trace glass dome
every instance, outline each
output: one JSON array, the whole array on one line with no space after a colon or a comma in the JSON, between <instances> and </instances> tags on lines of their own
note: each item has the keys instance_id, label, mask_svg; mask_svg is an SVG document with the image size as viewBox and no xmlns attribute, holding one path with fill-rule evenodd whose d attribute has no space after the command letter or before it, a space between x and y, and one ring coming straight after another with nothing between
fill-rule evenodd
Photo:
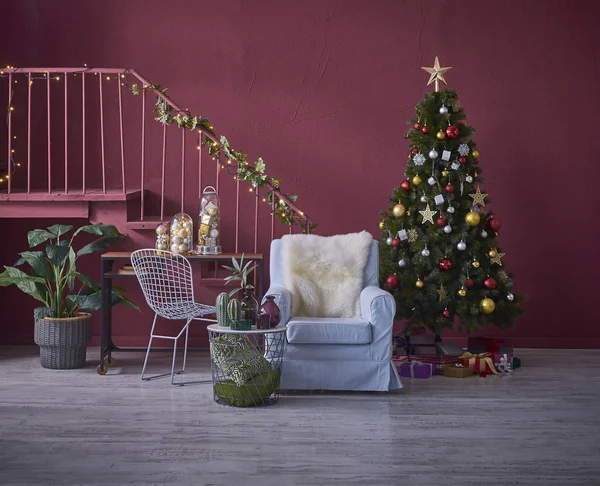
<instances>
[{"instance_id":1,"label":"glass dome","mask_svg":"<svg viewBox=\"0 0 600 486\"><path fill-rule=\"evenodd\" d=\"M193 248L193 220L187 213L177 213L172 219L170 227L170 245L169 250L174 253L185 255L191 252Z\"/></svg>"},{"instance_id":2,"label":"glass dome","mask_svg":"<svg viewBox=\"0 0 600 486\"><path fill-rule=\"evenodd\" d=\"M220 199L215 188L211 186L207 186L203 191L199 206L198 239L196 249L196 254L220 254L222 250L220 243Z\"/></svg>"}]
</instances>

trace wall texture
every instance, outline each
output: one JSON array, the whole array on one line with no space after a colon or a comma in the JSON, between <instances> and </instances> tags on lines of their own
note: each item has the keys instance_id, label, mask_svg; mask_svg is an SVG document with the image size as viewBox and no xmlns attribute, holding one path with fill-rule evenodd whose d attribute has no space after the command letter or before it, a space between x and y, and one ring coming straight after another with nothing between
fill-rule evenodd
<instances>
[{"instance_id":1,"label":"wall texture","mask_svg":"<svg viewBox=\"0 0 600 486\"><path fill-rule=\"evenodd\" d=\"M520 346L588 347L600 345L595 299L600 289L595 252L600 231L597 215L600 199L596 186L600 173L597 154L593 150L597 139L599 103L597 59L600 54L596 22L600 14L600 4L593 1L542 0L520 1L397 1L309 0L302 2L276 0L228 1L181 0L174 2L65 0L58 2L4 0L2 7L4 25L0 32L0 63L21 66L78 66L133 67L154 82L168 87L173 98L193 111L210 117L218 133L225 133L234 146L266 160L269 171L282 178L285 191L300 194L299 205L318 222L320 235L368 229L377 237L378 212L386 206L386 197L402 179L407 149L405 120L413 115L415 104L427 90L427 75L419 67L431 65L436 54L443 64L455 67L447 76L450 86L457 90L476 134L493 210L504 223L500 240L508 268L516 274L516 292L527 294L526 313L509 333ZM1 317L0 342L32 342L30 314L34 305L11 289L0 289ZM3 233L16 235L0 246L0 264L13 264L17 251L24 249L25 230L45 222L2 221ZM122 334L148 336L148 311L139 317L121 310Z\"/></svg>"}]
</instances>

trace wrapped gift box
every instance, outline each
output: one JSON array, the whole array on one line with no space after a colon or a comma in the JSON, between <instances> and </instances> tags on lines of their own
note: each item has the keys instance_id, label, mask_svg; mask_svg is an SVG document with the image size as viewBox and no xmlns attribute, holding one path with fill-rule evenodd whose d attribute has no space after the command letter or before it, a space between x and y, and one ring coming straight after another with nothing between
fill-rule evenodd
<instances>
[{"instance_id":1,"label":"wrapped gift box","mask_svg":"<svg viewBox=\"0 0 600 486\"><path fill-rule=\"evenodd\" d=\"M411 363L406 362L400 364L398 368L401 376L403 377L426 378L432 377L435 373L435 366L431 363L409 362Z\"/></svg>"},{"instance_id":2,"label":"wrapped gift box","mask_svg":"<svg viewBox=\"0 0 600 486\"><path fill-rule=\"evenodd\" d=\"M513 348L511 339L484 337L469 337L468 340L467 351L474 354L486 353L496 354L494 353L503 354L513 354Z\"/></svg>"},{"instance_id":3,"label":"wrapped gift box","mask_svg":"<svg viewBox=\"0 0 600 486\"><path fill-rule=\"evenodd\" d=\"M496 369L492 360L492 355L489 353L485 353L473 354L469 352L465 352L460 358L460 363L465 367L473 368L474 372L480 374L483 372L483 375L490 373L494 374L498 374L498 371Z\"/></svg>"},{"instance_id":4,"label":"wrapped gift box","mask_svg":"<svg viewBox=\"0 0 600 486\"><path fill-rule=\"evenodd\" d=\"M459 367L455 365L448 365L444 367L444 373L443 371L444 376L460 378L468 377L473 375L473 368L465 367Z\"/></svg>"}]
</instances>

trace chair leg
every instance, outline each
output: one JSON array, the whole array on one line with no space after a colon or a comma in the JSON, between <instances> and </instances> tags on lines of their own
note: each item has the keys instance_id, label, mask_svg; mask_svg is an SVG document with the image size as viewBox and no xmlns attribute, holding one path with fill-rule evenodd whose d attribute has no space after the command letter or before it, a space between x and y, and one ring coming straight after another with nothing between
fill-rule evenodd
<instances>
[{"instance_id":1,"label":"chair leg","mask_svg":"<svg viewBox=\"0 0 600 486\"><path fill-rule=\"evenodd\" d=\"M171 384L175 385L174 378L174 373L175 375L174 369L176 360L177 344L177 339L174 339L173 352L172 364L171 375Z\"/></svg>"},{"instance_id":2,"label":"chair leg","mask_svg":"<svg viewBox=\"0 0 600 486\"><path fill-rule=\"evenodd\" d=\"M186 328L185 345L184 350L184 354L182 372L185 372L187 356L188 342L189 331L189 327L190 321L188 321Z\"/></svg>"},{"instance_id":3,"label":"chair leg","mask_svg":"<svg viewBox=\"0 0 600 486\"><path fill-rule=\"evenodd\" d=\"M158 315L159 314L155 314L155 315L151 331L150 336L149 342L147 350L143 367L141 375L141 379L144 380L148 380L144 378L144 373L146 368L150 350L154 334L154 331Z\"/></svg>"}]
</instances>

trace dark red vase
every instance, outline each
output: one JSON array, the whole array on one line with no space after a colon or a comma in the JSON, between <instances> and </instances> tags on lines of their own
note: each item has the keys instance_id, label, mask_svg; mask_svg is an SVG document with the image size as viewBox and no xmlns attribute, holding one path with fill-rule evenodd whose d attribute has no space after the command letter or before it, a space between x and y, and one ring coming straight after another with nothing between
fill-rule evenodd
<instances>
[{"instance_id":1,"label":"dark red vase","mask_svg":"<svg viewBox=\"0 0 600 486\"><path fill-rule=\"evenodd\" d=\"M280 322L280 309L274 301L275 296L266 296L265 301L262 305L260 311L261 315L265 315L269 316L270 320L270 327L276 327Z\"/></svg>"}]
</instances>

